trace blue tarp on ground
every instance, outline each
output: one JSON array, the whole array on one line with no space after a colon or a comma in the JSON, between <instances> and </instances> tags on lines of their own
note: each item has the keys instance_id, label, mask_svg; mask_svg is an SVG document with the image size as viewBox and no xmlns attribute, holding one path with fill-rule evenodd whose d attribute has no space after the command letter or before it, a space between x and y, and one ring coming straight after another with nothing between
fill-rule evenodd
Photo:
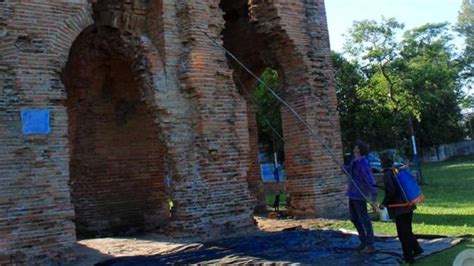
<instances>
[{"instance_id":1,"label":"blue tarp on ground","mask_svg":"<svg viewBox=\"0 0 474 266\"><path fill-rule=\"evenodd\" d=\"M377 238L375 246L377 250L376 254L369 256L360 254L353 249L360 243L355 235L332 230L297 230L269 233L262 233L250 236L226 239L202 244L193 244L184 246L174 253L163 255L125 257L108 260L96 265L112 265L116 266L135 265L164 265L175 264L179 265L188 264L231 264L242 263L255 264L266 263L316 265L398 265L402 260L401 248L398 239L391 237ZM420 244L425 251L424 256L449 248L460 242L462 238L446 238L420 239Z\"/></svg>"}]
</instances>

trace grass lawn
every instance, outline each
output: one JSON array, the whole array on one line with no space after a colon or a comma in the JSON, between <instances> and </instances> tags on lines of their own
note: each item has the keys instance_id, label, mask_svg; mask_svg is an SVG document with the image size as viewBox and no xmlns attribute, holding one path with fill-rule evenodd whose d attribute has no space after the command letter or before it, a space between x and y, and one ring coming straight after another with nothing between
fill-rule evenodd
<instances>
[{"instance_id":1,"label":"grass lawn","mask_svg":"<svg viewBox=\"0 0 474 266\"><path fill-rule=\"evenodd\" d=\"M413 229L416 234L443 235L453 236L474 235L474 156L451 159L445 162L427 163L422 166L422 171L424 179L423 192L426 198L424 202L418 207L414 214ZM462 243L452 248L434 255L419 260L416 265L451 265L458 253L468 248L474 248L474 240L471 238L470 240ZM375 234L388 235L396 235L395 223L390 223L375 221L373 223ZM323 225L335 228L343 228L353 230L355 229L350 221L346 220ZM266 202L268 206L272 206L275 194L266 194ZM287 193L282 193L280 200L280 207L286 206L286 201ZM379 191L379 203L383 197L383 191Z\"/></svg>"},{"instance_id":2,"label":"grass lawn","mask_svg":"<svg viewBox=\"0 0 474 266\"><path fill-rule=\"evenodd\" d=\"M445 162L427 163L423 165L422 170L425 185L422 188L426 199L417 209L414 214L413 229L416 234L425 234L459 236L464 235L474 235L474 156L452 159ZM461 251L467 248L474 248L474 242L471 238L471 240L448 250L420 260L416 265L451 265L456 255ZM373 222L375 233L380 234L396 235L395 225L393 223ZM355 230L350 221L340 221L329 225L334 228L343 228ZM383 192L380 192L379 198L383 198Z\"/></svg>"},{"instance_id":3,"label":"grass lawn","mask_svg":"<svg viewBox=\"0 0 474 266\"><path fill-rule=\"evenodd\" d=\"M266 205L272 208L275 197L275 193L267 193L265 196ZM288 193L284 192L280 194L280 200L279 204L280 208L282 207L286 207L287 201L287 199Z\"/></svg>"}]
</instances>

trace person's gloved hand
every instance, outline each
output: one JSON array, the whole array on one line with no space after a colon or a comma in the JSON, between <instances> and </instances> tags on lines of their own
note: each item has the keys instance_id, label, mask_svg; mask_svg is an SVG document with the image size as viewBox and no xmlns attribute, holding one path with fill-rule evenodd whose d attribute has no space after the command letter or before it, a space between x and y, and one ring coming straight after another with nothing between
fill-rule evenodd
<instances>
[{"instance_id":1,"label":"person's gloved hand","mask_svg":"<svg viewBox=\"0 0 474 266\"><path fill-rule=\"evenodd\" d=\"M380 212L380 210L376 202L373 202L371 205L374 212Z\"/></svg>"}]
</instances>

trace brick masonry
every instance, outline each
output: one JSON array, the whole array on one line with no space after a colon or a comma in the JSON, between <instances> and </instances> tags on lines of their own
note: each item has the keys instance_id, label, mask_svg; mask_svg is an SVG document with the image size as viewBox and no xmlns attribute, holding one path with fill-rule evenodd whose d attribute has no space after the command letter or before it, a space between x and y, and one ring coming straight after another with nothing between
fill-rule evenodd
<instances>
[{"instance_id":1,"label":"brick masonry","mask_svg":"<svg viewBox=\"0 0 474 266\"><path fill-rule=\"evenodd\" d=\"M255 229L252 211L263 204L263 188L258 173L255 109L249 97L254 81L231 61L209 38L219 40L258 74L266 67L277 69L283 81L284 97L342 158L342 150L324 6L323 0L273 1L253 0L245 1L215 0L201 1L173 0L151 1L127 0L33 0L23 1L7 0L0 3L0 264L60 261L74 258L71 250L78 237L110 236L143 231L159 231L174 235L199 235L206 239ZM286 188L291 196L291 210L298 216L333 217L345 212L344 177L322 148L287 110L282 109L287 175ZM51 133L23 135L20 112L24 109L45 109L50 112ZM170 212L167 205L168 198L173 201L175 208ZM237 77L244 85L237 84Z\"/></svg>"},{"instance_id":2,"label":"brick masonry","mask_svg":"<svg viewBox=\"0 0 474 266\"><path fill-rule=\"evenodd\" d=\"M169 216L167 205L167 194L158 192L165 192L164 171L164 156L166 149L159 138L159 130L153 119L153 113L141 100L141 96L148 84L135 79L140 63L133 60L128 54L133 44L129 38L120 38L119 32L103 27L92 27L81 34L71 49L69 61L62 73L62 79L67 91L67 106L69 126L70 161L69 166L72 203L75 209L75 223L78 237L95 237L103 235L115 235L133 230L153 229L166 222Z\"/></svg>"}]
</instances>

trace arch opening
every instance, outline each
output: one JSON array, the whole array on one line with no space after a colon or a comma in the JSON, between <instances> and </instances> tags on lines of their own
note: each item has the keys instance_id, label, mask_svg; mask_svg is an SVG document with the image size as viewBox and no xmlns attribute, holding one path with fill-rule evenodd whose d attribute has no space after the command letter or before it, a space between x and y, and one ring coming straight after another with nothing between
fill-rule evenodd
<instances>
[{"instance_id":1,"label":"arch opening","mask_svg":"<svg viewBox=\"0 0 474 266\"><path fill-rule=\"evenodd\" d=\"M67 64L62 73L62 80L66 87L68 97L66 103L69 122L68 135L70 146L70 178L71 196L75 211L76 235L80 238L87 238L135 234L147 231L157 230L169 220L170 215L168 206L164 179L166 147L159 139L160 130L155 122L153 109L143 99L149 90L139 77L144 70L133 61L136 57L137 49L133 49L133 38L121 36L118 30L110 28L100 28L92 27L81 34L73 44Z\"/></svg>"},{"instance_id":2,"label":"arch opening","mask_svg":"<svg viewBox=\"0 0 474 266\"><path fill-rule=\"evenodd\" d=\"M246 100L250 147L249 160L250 164L247 179L250 191L256 199L255 213L264 212L275 203L275 196L280 194L280 205L285 207L290 203L285 201L288 195L285 184L284 167L284 139L281 126L282 126L281 107L274 97L269 94L266 89L260 86L252 76L243 69L232 59L228 57L228 65L233 71L233 76L236 87ZM225 23L222 35L224 47L230 51L251 70L262 78L274 88L283 92L285 81L284 71L277 58L277 54L271 47L272 37L260 31L258 21L253 21L250 1L242 0L221 0L220 5Z\"/></svg>"}]
</instances>

